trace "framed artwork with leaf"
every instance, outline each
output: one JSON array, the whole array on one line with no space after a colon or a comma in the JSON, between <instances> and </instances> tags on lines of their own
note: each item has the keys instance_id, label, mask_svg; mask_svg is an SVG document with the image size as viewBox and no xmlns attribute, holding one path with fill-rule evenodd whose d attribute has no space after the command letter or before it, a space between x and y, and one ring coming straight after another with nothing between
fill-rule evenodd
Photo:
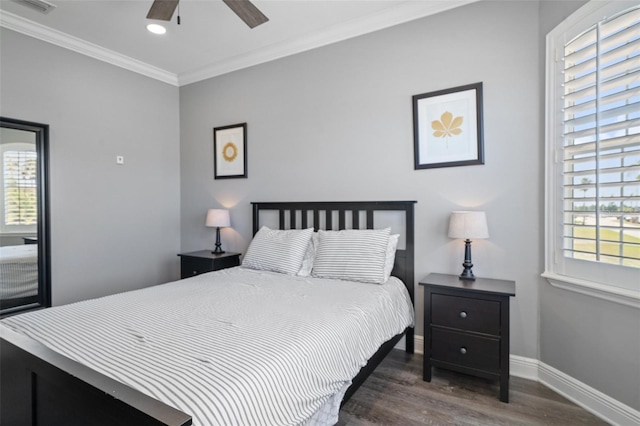
<instances>
[{"instance_id":1,"label":"framed artwork with leaf","mask_svg":"<svg viewBox=\"0 0 640 426\"><path fill-rule=\"evenodd\" d=\"M426 93L413 96L414 134L414 153L415 169L421 169L484 164L483 124L482 101L482 82L463 86Z\"/></svg>"},{"instance_id":2,"label":"framed artwork with leaf","mask_svg":"<svg viewBox=\"0 0 640 426\"><path fill-rule=\"evenodd\" d=\"M243 123L227 126L214 128L214 179L243 178L247 178L247 123Z\"/></svg>"}]
</instances>

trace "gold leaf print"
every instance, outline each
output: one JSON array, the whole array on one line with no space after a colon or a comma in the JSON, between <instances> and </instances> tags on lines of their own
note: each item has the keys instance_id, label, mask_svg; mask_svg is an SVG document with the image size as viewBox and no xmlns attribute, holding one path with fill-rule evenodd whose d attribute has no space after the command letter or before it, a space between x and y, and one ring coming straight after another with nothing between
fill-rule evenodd
<instances>
[{"instance_id":1,"label":"gold leaf print","mask_svg":"<svg viewBox=\"0 0 640 426\"><path fill-rule=\"evenodd\" d=\"M224 160L228 162L232 162L237 156L238 154L238 150L236 146L233 142L227 142L227 143L223 148L222 152Z\"/></svg>"},{"instance_id":2,"label":"gold leaf print","mask_svg":"<svg viewBox=\"0 0 640 426\"><path fill-rule=\"evenodd\" d=\"M454 118L451 112L446 111L441 115L440 120L436 120L432 121L431 125L434 132L434 137L440 137L444 138L453 136L458 135L462 133L462 129L460 128L463 122L463 117L459 116Z\"/></svg>"}]
</instances>

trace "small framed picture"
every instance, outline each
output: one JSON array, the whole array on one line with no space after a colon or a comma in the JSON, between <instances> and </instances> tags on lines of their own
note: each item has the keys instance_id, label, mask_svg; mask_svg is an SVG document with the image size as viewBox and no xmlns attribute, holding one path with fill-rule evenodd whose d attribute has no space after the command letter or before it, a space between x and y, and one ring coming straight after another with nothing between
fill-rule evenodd
<instances>
[{"instance_id":1,"label":"small framed picture","mask_svg":"<svg viewBox=\"0 0 640 426\"><path fill-rule=\"evenodd\" d=\"M415 169L421 169L484 164L483 124L482 103L482 82L413 96L414 132L414 151Z\"/></svg>"},{"instance_id":2,"label":"small framed picture","mask_svg":"<svg viewBox=\"0 0 640 426\"><path fill-rule=\"evenodd\" d=\"M243 123L227 126L214 128L214 179L243 178L247 178L247 123Z\"/></svg>"}]
</instances>

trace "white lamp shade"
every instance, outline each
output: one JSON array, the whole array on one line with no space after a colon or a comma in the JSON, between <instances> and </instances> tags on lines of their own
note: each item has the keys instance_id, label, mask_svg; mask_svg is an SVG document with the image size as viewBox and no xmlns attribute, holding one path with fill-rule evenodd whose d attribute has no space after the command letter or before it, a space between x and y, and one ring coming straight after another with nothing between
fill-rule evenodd
<instances>
[{"instance_id":1,"label":"white lamp shade","mask_svg":"<svg viewBox=\"0 0 640 426\"><path fill-rule=\"evenodd\" d=\"M209 209L207 213L206 222L206 227L230 227L230 219L229 210L223 209Z\"/></svg>"},{"instance_id":2,"label":"white lamp shade","mask_svg":"<svg viewBox=\"0 0 640 426\"><path fill-rule=\"evenodd\" d=\"M484 211L454 211L451 216L449 226L448 236L451 238L476 239L485 239L489 237L486 215Z\"/></svg>"}]
</instances>

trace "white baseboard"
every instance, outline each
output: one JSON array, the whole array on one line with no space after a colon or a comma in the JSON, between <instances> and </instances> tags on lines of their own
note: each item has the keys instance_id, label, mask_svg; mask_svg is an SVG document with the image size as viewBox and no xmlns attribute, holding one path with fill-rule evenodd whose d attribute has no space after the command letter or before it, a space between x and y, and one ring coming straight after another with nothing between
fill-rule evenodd
<instances>
[{"instance_id":1,"label":"white baseboard","mask_svg":"<svg viewBox=\"0 0 640 426\"><path fill-rule=\"evenodd\" d=\"M414 344L415 352L419 354L424 354L424 337L422 336L418 336L416 335L414 339Z\"/></svg>"},{"instance_id":2,"label":"white baseboard","mask_svg":"<svg viewBox=\"0 0 640 426\"><path fill-rule=\"evenodd\" d=\"M527 379L535 381L539 381L539 361L535 359L520 356L511 354L510 357L510 375Z\"/></svg>"},{"instance_id":3,"label":"white baseboard","mask_svg":"<svg viewBox=\"0 0 640 426\"><path fill-rule=\"evenodd\" d=\"M640 425L640 411L628 406L617 400L536 359L514 355L510 355L510 375L536 381L544 385L600 418L613 425L625 426L634 425ZM415 353L423 354L424 336L414 335ZM404 338L395 348L404 350Z\"/></svg>"},{"instance_id":4,"label":"white baseboard","mask_svg":"<svg viewBox=\"0 0 640 426\"><path fill-rule=\"evenodd\" d=\"M579 381L568 375L542 362L539 363L538 381L548 387L590 412L613 425L627 426L628 425L640 425L640 412Z\"/></svg>"}]
</instances>

